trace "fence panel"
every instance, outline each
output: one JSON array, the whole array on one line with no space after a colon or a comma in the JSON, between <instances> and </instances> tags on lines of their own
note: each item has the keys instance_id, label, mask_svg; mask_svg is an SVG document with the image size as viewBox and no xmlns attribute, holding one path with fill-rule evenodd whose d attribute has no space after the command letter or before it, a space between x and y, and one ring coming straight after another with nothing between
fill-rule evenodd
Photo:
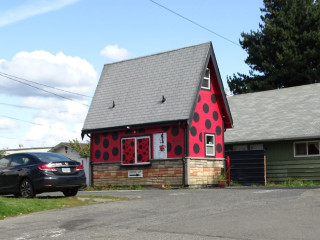
<instances>
[{"instance_id":1,"label":"fence panel","mask_svg":"<svg viewBox=\"0 0 320 240\"><path fill-rule=\"evenodd\" d=\"M230 158L230 173L231 181L233 181L243 185L247 185L260 184L265 185L265 179L266 181L265 172L265 154L264 150L249 150L245 151L228 151L224 154Z\"/></svg>"}]
</instances>

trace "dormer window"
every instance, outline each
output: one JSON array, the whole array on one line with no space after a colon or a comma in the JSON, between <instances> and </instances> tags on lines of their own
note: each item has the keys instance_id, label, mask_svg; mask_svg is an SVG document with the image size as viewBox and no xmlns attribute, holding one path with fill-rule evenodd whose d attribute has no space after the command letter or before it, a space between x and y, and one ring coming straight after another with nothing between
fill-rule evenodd
<instances>
[{"instance_id":1,"label":"dormer window","mask_svg":"<svg viewBox=\"0 0 320 240\"><path fill-rule=\"evenodd\" d=\"M205 89L210 90L210 70L211 69L207 68L206 69L202 85L202 89Z\"/></svg>"}]
</instances>

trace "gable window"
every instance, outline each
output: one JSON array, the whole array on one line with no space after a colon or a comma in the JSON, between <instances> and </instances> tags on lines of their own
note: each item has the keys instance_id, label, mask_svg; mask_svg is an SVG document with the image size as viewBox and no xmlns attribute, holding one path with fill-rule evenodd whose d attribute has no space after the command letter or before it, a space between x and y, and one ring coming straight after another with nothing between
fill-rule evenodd
<instances>
[{"instance_id":1,"label":"gable window","mask_svg":"<svg viewBox=\"0 0 320 240\"><path fill-rule=\"evenodd\" d=\"M294 143L294 155L295 157L306 156L319 156L320 154L320 141L308 141L306 142L298 142Z\"/></svg>"},{"instance_id":2,"label":"gable window","mask_svg":"<svg viewBox=\"0 0 320 240\"><path fill-rule=\"evenodd\" d=\"M205 155L208 156L215 156L215 135L213 134L205 134Z\"/></svg>"},{"instance_id":3,"label":"gable window","mask_svg":"<svg viewBox=\"0 0 320 240\"><path fill-rule=\"evenodd\" d=\"M202 85L202 89L206 89L210 90L210 69L208 68L206 68L205 74Z\"/></svg>"},{"instance_id":4,"label":"gable window","mask_svg":"<svg viewBox=\"0 0 320 240\"><path fill-rule=\"evenodd\" d=\"M150 150L150 137L148 136L143 136L141 137L122 138L121 143L121 152L122 150L121 159L123 165L129 164L127 165L138 164L144 164L149 163L151 151Z\"/></svg>"}]
</instances>

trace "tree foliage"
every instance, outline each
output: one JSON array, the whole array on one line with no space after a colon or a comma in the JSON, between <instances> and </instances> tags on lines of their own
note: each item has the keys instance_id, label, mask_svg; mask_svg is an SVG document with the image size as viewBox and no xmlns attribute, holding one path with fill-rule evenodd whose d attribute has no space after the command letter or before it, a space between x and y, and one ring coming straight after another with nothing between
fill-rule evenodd
<instances>
[{"instance_id":1,"label":"tree foliage","mask_svg":"<svg viewBox=\"0 0 320 240\"><path fill-rule=\"evenodd\" d=\"M262 13L261 17L262 23L259 24L259 30L248 33L242 33L240 43L242 47L249 55L244 62L250 66L249 75L238 73L227 79L230 90L235 94L260 91L301 85L320 82L320 2L316 0L264 0L264 8L260 9Z\"/></svg>"},{"instance_id":2,"label":"tree foliage","mask_svg":"<svg viewBox=\"0 0 320 240\"><path fill-rule=\"evenodd\" d=\"M90 156L90 144L89 140L87 143L81 143L76 139L72 139L74 140L69 141L70 145L70 147L79 153L80 157L85 158L91 157Z\"/></svg>"},{"instance_id":3,"label":"tree foliage","mask_svg":"<svg viewBox=\"0 0 320 240\"><path fill-rule=\"evenodd\" d=\"M4 150L0 150L0 158L4 156L6 152Z\"/></svg>"}]
</instances>

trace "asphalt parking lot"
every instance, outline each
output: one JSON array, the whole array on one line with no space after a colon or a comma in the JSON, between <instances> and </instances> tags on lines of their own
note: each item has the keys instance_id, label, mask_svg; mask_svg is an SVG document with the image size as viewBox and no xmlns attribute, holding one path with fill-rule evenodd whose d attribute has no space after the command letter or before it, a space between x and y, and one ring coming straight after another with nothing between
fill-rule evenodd
<instances>
[{"instance_id":1,"label":"asphalt parking lot","mask_svg":"<svg viewBox=\"0 0 320 240\"><path fill-rule=\"evenodd\" d=\"M305 188L296 189L266 188L229 188L223 189L213 188L215 189L157 190L85 192L79 192L79 195L107 195L127 197L131 200L106 203L74 208L47 211L0 220L0 239L14 239L18 240L31 239L175 239L237 239L319 239L320 233L320 188L309 189Z\"/></svg>"}]
</instances>

